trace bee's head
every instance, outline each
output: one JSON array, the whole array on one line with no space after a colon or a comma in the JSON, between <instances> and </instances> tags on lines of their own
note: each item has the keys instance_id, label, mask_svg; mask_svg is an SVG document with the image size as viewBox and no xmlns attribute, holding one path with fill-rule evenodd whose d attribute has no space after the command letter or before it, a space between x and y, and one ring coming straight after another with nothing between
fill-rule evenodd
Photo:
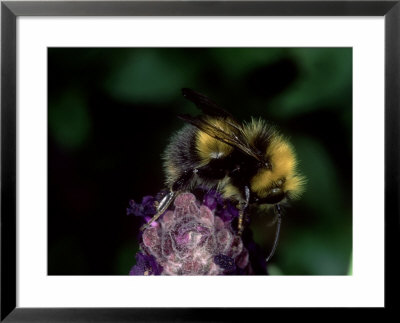
<instances>
[{"instance_id":1,"label":"bee's head","mask_svg":"<svg viewBox=\"0 0 400 323\"><path fill-rule=\"evenodd\" d=\"M262 204L274 204L279 203L287 198L292 199L296 198L302 193L305 180L297 171L297 160L293 149L286 138L279 133L275 127L268 125L261 119L256 119L252 118L251 122L245 124L244 131L246 137L250 145L254 147L259 153L258 164L255 171L251 176L250 181L251 201Z\"/></svg>"},{"instance_id":2,"label":"bee's head","mask_svg":"<svg viewBox=\"0 0 400 323\"><path fill-rule=\"evenodd\" d=\"M252 201L261 204L276 204L281 202L287 198L293 199L298 197L302 193L305 180L303 176L299 175L296 169L297 164L297 160L293 150L289 143L280 135L273 137L265 153L265 162L260 163L258 170L252 178L250 182L250 188L252 192Z\"/></svg>"}]
</instances>

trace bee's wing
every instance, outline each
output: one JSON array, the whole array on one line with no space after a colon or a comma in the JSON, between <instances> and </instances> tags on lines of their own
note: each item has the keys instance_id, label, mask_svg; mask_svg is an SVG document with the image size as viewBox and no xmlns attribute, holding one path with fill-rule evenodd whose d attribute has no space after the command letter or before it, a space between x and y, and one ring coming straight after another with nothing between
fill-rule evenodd
<instances>
[{"instance_id":1,"label":"bee's wing","mask_svg":"<svg viewBox=\"0 0 400 323\"><path fill-rule=\"evenodd\" d=\"M225 125L229 125L229 132L215 126L208 121L206 116L202 115L197 117L195 117L188 115L179 115L179 118L193 125L202 131L214 138L222 142L231 146L235 147L240 150L244 153L253 157L260 161L264 161L262 155L246 142L243 131L240 125L236 124L232 121L227 120L223 120Z\"/></svg>"},{"instance_id":2,"label":"bee's wing","mask_svg":"<svg viewBox=\"0 0 400 323\"><path fill-rule=\"evenodd\" d=\"M243 152L255 158L260 161L263 161L263 157L260 152L248 143L242 127L234 118L230 113L220 107L214 102L204 95L188 88L184 88L182 91L184 97L196 104L196 106L205 114L200 116L194 117L187 115L180 115L179 117L185 121L195 126L202 131L216 139L227 144L237 148ZM228 127L229 131L225 131L209 123L207 116L210 116L220 120Z\"/></svg>"},{"instance_id":3,"label":"bee's wing","mask_svg":"<svg viewBox=\"0 0 400 323\"><path fill-rule=\"evenodd\" d=\"M185 98L193 102L204 114L215 117L234 119L232 115L228 112L220 107L214 102L204 95L193 90L187 88L183 88L182 93Z\"/></svg>"}]
</instances>

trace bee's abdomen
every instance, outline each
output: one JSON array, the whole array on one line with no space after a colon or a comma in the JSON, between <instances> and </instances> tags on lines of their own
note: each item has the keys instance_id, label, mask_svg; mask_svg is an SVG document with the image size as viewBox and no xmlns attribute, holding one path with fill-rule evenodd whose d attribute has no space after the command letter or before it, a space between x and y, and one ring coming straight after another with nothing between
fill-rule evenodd
<instances>
[{"instance_id":1,"label":"bee's abdomen","mask_svg":"<svg viewBox=\"0 0 400 323\"><path fill-rule=\"evenodd\" d=\"M178 179L184 171L198 167L201 160L196 148L196 137L197 129L191 125L186 125L173 136L170 143L167 147L164 154L164 165L166 176L167 185L170 185Z\"/></svg>"}]
</instances>

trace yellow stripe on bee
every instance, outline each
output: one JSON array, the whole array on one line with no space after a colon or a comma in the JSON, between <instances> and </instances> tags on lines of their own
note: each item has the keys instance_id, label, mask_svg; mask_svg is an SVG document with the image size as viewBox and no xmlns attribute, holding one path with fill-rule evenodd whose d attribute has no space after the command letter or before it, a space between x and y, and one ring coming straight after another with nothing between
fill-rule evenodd
<instances>
[{"instance_id":1,"label":"yellow stripe on bee","mask_svg":"<svg viewBox=\"0 0 400 323\"><path fill-rule=\"evenodd\" d=\"M197 151L199 155L202 160L203 164L207 164L211 159L216 158L220 158L228 155L232 152L233 148L231 146L224 143L216 139L204 132L199 130L197 134L196 147ZM230 132L229 131L221 120L211 119L207 121L212 125L226 132Z\"/></svg>"},{"instance_id":2,"label":"yellow stripe on bee","mask_svg":"<svg viewBox=\"0 0 400 323\"><path fill-rule=\"evenodd\" d=\"M241 195L238 188L230 183L228 183L222 187L222 193L225 199L233 198L236 199L241 199Z\"/></svg>"},{"instance_id":3,"label":"yellow stripe on bee","mask_svg":"<svg viewBox=\"0 0 400 323\"><path fill-rule=\"evenodd\" d=\"M285 192L292 191L293 195L297 194L296 192L300 191L303 182L301 177L296 174L296 169L297 161L293 150L289 143L281 136L277 134L273 136L265 154L271 165L272 169L260 169L256 175L252 179L250 184L252 191L256 192L261 198L266 197L273 186L281 186Z\"/></svg>"},{"instance_id":4,"label":"yellow stripe on bee","mask_svg":"<svg viewBox=\"0 0 400 323\"><path fill-rule=\"evenodd\" d=\"M247 141L251 144L255 143L254 142L261 134L266 132L267 128L265 121L261 119L258 119L252 118L250 122L249 123L245 123L245 125L243 128Z\"/></svg>"},{"instance_id":5,"label":"yellow stripe on bee","mask_svg":"<svg viewBox=\"0 0 400 323\"><path fill-rule=\"evenodd\" d=\"M274 174L274 178L279 178L285 175L291 175L295 170L297 163L295 155L292 148L287 141L286 141L280 136L276 136L271 141L266 153L266 156L269 160L272 165L272 173Z\"/></svg>"},{"instance_id":6,"label":"yellow stripe on bee","mask_svg":"<svg viewBox=\"0 0 400 323\"><path fill-rule=\"evenodd\" d=\"M292 177L288 178L284 184L284 190L289 192L291 198L294 199L298 198L303 192L306 181L305 177L304 177L300 175L297 175Z\"/></svg>"}]
</instances>

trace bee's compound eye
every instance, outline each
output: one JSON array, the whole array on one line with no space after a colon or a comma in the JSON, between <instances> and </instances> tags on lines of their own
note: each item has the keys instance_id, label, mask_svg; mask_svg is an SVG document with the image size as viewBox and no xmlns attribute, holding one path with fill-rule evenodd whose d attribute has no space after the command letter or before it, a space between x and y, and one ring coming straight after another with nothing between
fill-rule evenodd
<instances>
[{"instance_id":1,"label":"bee's compound eye","mask_svg":"<svg viewBox=\"0 0 400 323\"><path fill-rule=\"evenodd\" d=\"M285 196L284 191L280 188L272 188L269 193L266 197L262 199L263 202L269 204L275 204L281 202Z\"/></svg>"}]
</instances>

